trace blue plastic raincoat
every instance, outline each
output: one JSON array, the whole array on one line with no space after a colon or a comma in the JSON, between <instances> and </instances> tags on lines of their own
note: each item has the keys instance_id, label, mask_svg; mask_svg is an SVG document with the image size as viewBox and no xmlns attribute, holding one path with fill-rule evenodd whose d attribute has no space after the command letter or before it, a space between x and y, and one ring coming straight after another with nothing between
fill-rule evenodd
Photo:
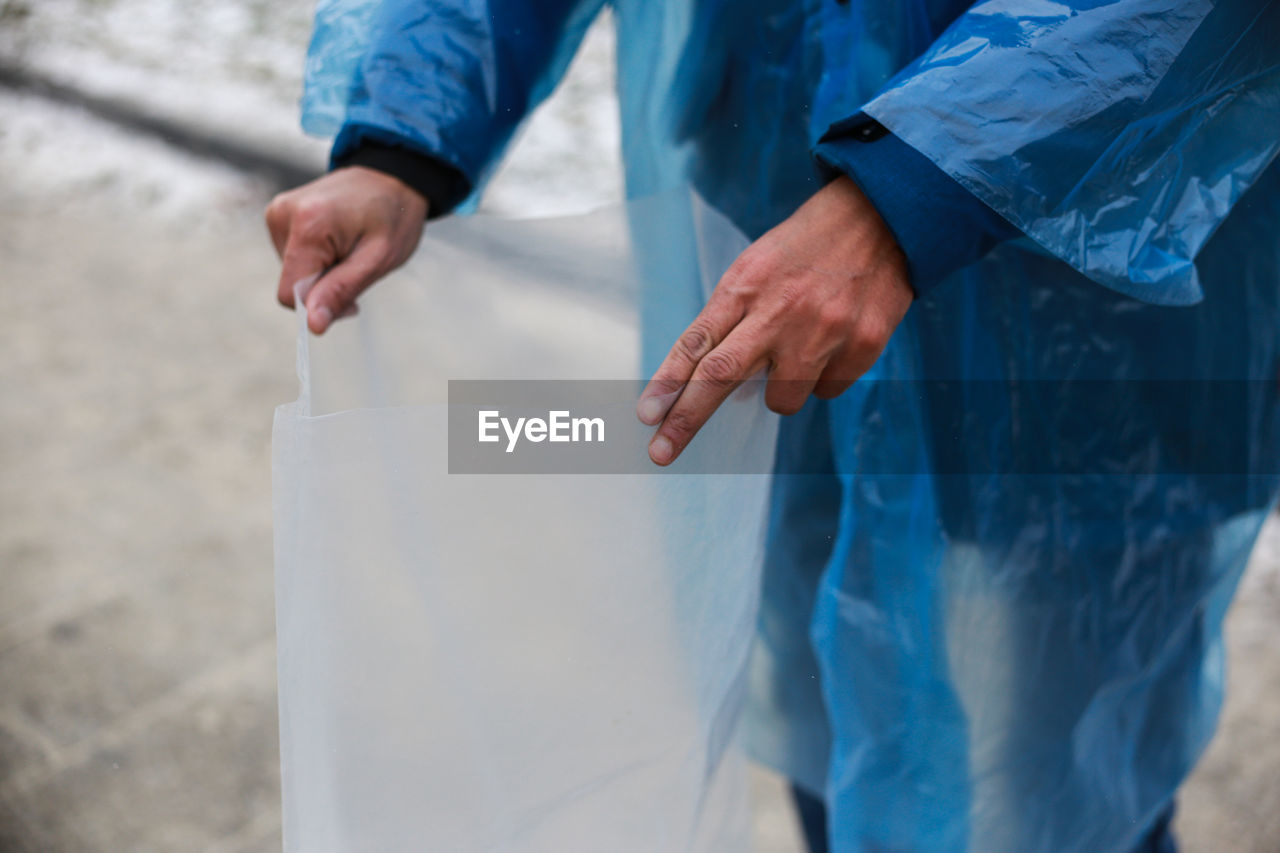
<instances>
[{"instance_id":1,"label":"blue plastic raincoat","mask_svg":"<svg viewBox=\"0 0 1280 853\"><path fill-rule=\"evenodd\" d=\"M830 126L865 111L1023 233L921 295L871 374L830 405L813 405L784 423L751 717L756 754L827 799L834 851L1129 851L1149 833L1210 737L1221 697L1223 614L1277 488L1276 374L1280 352L1280 146L1280 4L1249 0L765 0L615 0L627 190L638 196L690 182L753 237L785 217L821 184L813 150ZM310 132L337 133L335 155L365 140L388 141L449 161L480 188L520 122L557 82L601 0L321 0L308 68L304 123Z\"/></svg>"}]
</instances>

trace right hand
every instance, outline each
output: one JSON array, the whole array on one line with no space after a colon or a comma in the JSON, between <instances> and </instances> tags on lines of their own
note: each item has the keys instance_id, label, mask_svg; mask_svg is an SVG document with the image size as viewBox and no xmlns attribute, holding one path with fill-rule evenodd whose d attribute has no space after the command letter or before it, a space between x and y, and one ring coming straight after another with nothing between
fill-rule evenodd
<instances>
[{"instance_id":1,"label":"right hand","mask_svg":"<svg viewBox=\"0 0 1280 853\"><path fill-rule=\"evenodd\" d=\"M295 189L277 195L266 208L265 220L282 265L277 297L284 306L294 307L294 284L307 277L319 276L306 297L308 325L313 334L322 334L336 318L353 311L358 295L409 258L419 242L429 203L422 195L388 174L357 166L338 169Z\"/></svg>"}]
</instances>

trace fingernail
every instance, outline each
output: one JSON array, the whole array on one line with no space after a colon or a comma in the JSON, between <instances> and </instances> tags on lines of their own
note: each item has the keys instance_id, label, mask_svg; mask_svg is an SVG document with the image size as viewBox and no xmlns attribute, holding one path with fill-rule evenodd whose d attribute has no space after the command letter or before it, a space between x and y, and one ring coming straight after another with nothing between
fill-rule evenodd
<instances>
[{"instance_id":1,"label":"fingernail","mask_svg":"<svg viewBox=\"0 0 1280 853\"><path fill-rule=\"evenodd\" d=\"M673 445L669 438L660 434L651 443L649 447L649 455L654 462L661 465L669 462L673 455Z\"/></svg>"},{"instance_id":2,"label":"fingernail","mask_svg":"<svg viewBox=\"0 0 1280 853\"><path fill-rule=\"evenodd\" d=\"M637 404L637 415L640 421L648 425L656 425L663 419L682 389L678 389L666 394L661 394L644 397Z\"/></svg>"},{"instance_id":3,"label":"fingernail","mask_svg":"<svg viewBox=\"0 0 1280 853\"><path fill-rule=\"evenodd\" d=\"M313 327L318 331L324 331L331 324L333 317L331 310L325 306L321 306L311 311L311 316L314 321Z\"/></svg>"}]
</instances>

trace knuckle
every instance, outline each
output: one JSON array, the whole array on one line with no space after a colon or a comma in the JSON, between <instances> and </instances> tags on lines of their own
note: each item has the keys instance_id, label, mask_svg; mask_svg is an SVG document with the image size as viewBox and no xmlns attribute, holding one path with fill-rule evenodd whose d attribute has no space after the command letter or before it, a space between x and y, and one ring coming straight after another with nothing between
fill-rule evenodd
<instances>
[{"instance_id":1,"label":"knuckle","mask_svg":"<svg viewBox=\"0 0 1280 853\"><path fill-rule=\"evenodd\" d=\"M678 354L689 360L698 360L714 345L711 331L703 321L694 321L676 341L675 348Z\"/></svg>"},{"instance_id":2,"label":"knuckle","mask_svg":"<svg viewBox=\"0 0 1280 853\"><path fill-rule=\"evenodd\" d=\"M777 296L780 307L787 312L802 306L810 294L803 281L795 279L781 281L777 288Z\"/></svg>"},{"instance_id":3,"label":"knuckle","mask_svg":"<svg viewBox=\"0 0 1280 853\"><path fill-rule=\"evenodd\" d=\"M281 224L286 217L286 202L281 195L277 195L266 206L264 212L264 218L269 225L274 226Z\"/></svg>"},{"instance_id":4,"label":"knuckle","mask_svg":"<svg viewBox=\"0 0 1280 853\"><path fill-rule=\"evenodd\" d=\"M699 378L716 386L728 385L739 381L743 379L740 360L732 353L721 350L714 350L701 360L699 367Z\"/></svg>"},{"instance_id":5,"label":"knuckle","mask_svg":"<svg viewBox=\"0 0 1280 853\"><path fill-rule=\"evenodd\" d=\"M282 230L287 229L294 212L295 206L294 195L290 192L282 192L273 197L264 210L264 217L269 227Z\"/></svg>"},{"instance_id":6,"label":"knuckle","mask_svg":"<svg viewBox=\"0 0 1280 853\"><path fill-rule=\"evenodd\" d=\"M723 277L730 286L746 286L768 278L773 264L771 253L760 248L757 244L753 244L738 256Z\"/></svg>"},{"instance_id":7,"label":"knuckle","mask_svg":"<svg viewBox=\"0 0 1280 853\"><path fill-rule=\"evenodd\" d=\"M846 327L850 321L850 314L846 307L838 303L832 302L825 302L818 307L817 320L819 327L830 330Z\"/></svg>"},{"instance_id":8,"label":"knuckle","mask_svg":"<svg viewBox=\"0 0 1280 853\"><path fill-rule=\"evenodd\" d=\"M887 344L892 330L890 326L877 317L871 316L863 316L854 324L851 342L855 349L865 353L869 352L878 354Z\"/></svg>"},{"instance_id":9,"label":"knuckle","mask_svg":"<svg viewBox=\"0 0 1280 853\"><path fill-rule=\"evenodd\" d=\"M329 211L328 206L320 202L309 201L298 203L295 207L293 218L300 235L304 237L318 237L326 231L329 217Z\"/></svg>"},{"instance_id":10,"label":"knuckle","mask_svg":"<svg viewBox=\"0 0 1280 853\"><path fill-rule=\"evenodd\" d=\"M668 414L663 423L662 432L674 440L677 445L690 437L698 430L698 420L689 410L676 408Z\"/></svg>"}]
</instances>

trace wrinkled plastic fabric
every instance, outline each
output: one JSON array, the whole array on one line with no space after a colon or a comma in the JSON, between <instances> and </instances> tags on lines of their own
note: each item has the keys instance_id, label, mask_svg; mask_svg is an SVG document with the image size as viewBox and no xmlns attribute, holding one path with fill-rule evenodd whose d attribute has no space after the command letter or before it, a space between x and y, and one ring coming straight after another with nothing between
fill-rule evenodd
<instances>
[{"instance_id":1,"label":"wrinkled plastic fabric","mask_svg":"<svg viewBox=\"0 0 1280 853\"><path fill-rule=\"evenodd\" d=\"M1040 254L1007 245L918 303L872 372L842 397L783 422L781 467L812 472L815 456L829 453L831 476L783 475L776 488L752 718L758 752L827 794L835 850L1134 851L1164 811L1212 735L1223 686L1222 616L1277 490L1280 437L1277 402L1280 189L1273 172L1258 190L1256 220L1231 218L1201 255L1206 284L1217 287L1195 308L1154 307L1104 289ZM1248 465L1212 471L1187 464L1188 433L1248 452ZM1099 389L1117 377L1168 382L1185 393L1147 397L1135 380L1115 412L1116 396ZM1244 380L1236 407L1218 409L1209 380ZM1003 474L985 467L992 456L1038 463ZM829 760L818 774L805 776L811 757L826 750ZM817 670L821 691L794 676ZM867 471L922 472L908 476L874 476ZM918 379L963 381L921 387Z\"/></svg>"},{"instance_id":2,"label":"wrinkled plastic fabric","mask_svg":"<svg viewBox=\"0 0 1280 853\"><path fill-rule=\"evenodd\" d=\"M616 7L629 187L638 195L676 186L693 174L703 192L754 236L816 189L813 166L803 154L835 122L865 109L1048 250L1106 286L1154 303L1192 304L1203 296L1193 259L1280 150L1280 11L1266 0L1115 0L1095 4L1010 0L908 4L888 0L728 3L646 3L621 1ZM308 68L303 125L315 133L338 133L340 149L369 137L397 140L450 161L480 187L520 121L551 90L603 0L559 0L550 4L321 0Z\"/></svg>"},{"instance_id":3,"label":"wrinkled plastic fabric","mask_svg":"<svg viewBox=\"0 0 1280 853\"><path fill-rule=\"evenodd\" d=\"M756 614L770 477L757 475L463 475L447 473L447 379L610 379L644 370L646 329L690 320L718 275L744 244L736 230L685 194L671 194L580 218L525 223L476 218L433 225L411 264L362 299L360 316L313 342L299 325L302 398L278 411L274 434L278 630L285 850L305 853L459 851L727 851L747 849L744 773L735 745ZM733 397L718 424L691 449L690 470L720 468L741 455L771 460L778 425L756 389ZM653 282L632 238L630 222L684 222L683 234L660 248L685 274Z\"/></svg>"},{"instance_id":4,"label":"wrinkled plastic fabric","mask_svg":"<svg viewBox=\"0 0 1280 853\"><path fill-rule=\"evenodd\" d=\"M417 0L324 0L317 5L316 24L306 70L309 82L303 100L303 127L311 133L338 134L336 149L341 150L368 139L403 144L442 158L479 186L490 173L521 119L550 92L569 62L588 25L601 8L602 0L545 0L539 2L423 4ZM423 122L423 115L435 116L435 121Z\"/></svg>"},{"instance_id":5,"label":"wrinkled plastic fabric","mask_svg":"<svg viewBox=\"0 0 1280 853\"><path fill-rule=\"evenodd\" d=\"M754 754L827 799L834 851L1131 851L1165 810L1213 731L1223 680L1220 619L1277 488L1274 381L1280 359L1280 173L1276 169L1277 5L1259 2L904 3L893 0L753 0L749 3L617 0L618 78L628 190L637 196L688 182L753 238L781 220L819 186L810 149L832 123L865 109L1027 233L919 298L870 377L844 396L783 421L769 524L760 628L751 677L750 731ZM435 17L389 18L366 34L366 58L395 43L404 80L457 52L498 55L486 72L505 79L518 54L552 58L521 79L531 108L572 49L591 3L575 7L536 44L516 33L437 26L445 14L501 22L508 2L415 4ZM456 163L451 144L497 157L509 133L447 139L494 108L476 95L441 112L416 100L415 83L357 90L348 113L336 97L356 71L318 31L305 106L350 138L386 127ZM1189 424L1247 455L1252 467L1234 474L1197 472L1181 464L1176 432ZM1132 394L1121 427L1087 381L1188 381L1182 406ZM1247 380L1240 408L1219 414L1194 390L1210 380ZM987 458L1040 460L1061 474L982 474ZM910 381L956 379L947 393L909 394ZM972 379L1008 389L980 396Z\"/></svg>"},{"instance_id":6,"label":"wrinkled plastic fabric","mask_svg":"<svg viewBox=\"0 0 1280 853\"><path fill-rule=\"evenodd\" d=\"M1049 3L1038 0L993 0L973 6L864 108L1047 249L1101 283L1146 301L1178 305L1199 302L1204 292L1193 259L1280 150L1280 6L1268 0L1117 0L1101 3Z\"/></svg>"}]
</instances>

